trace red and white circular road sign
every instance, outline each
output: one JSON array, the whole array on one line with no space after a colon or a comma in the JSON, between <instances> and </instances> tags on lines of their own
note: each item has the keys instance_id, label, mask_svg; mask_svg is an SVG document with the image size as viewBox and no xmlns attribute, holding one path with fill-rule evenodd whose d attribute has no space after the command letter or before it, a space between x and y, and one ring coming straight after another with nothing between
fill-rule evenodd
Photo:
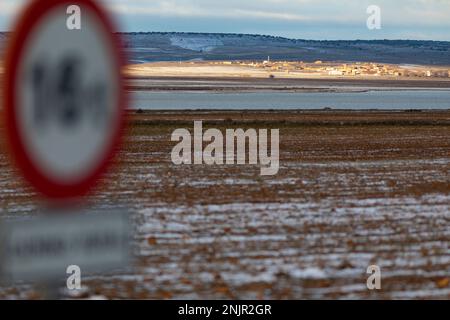
<instances>
[{"instance_id":1,"label":"red and white circular road sign","mask_svg":"<svg viewBox=\"0 0 450 320\"><path fill-rule=\"evenodd\" d=\"M5 124L10 148L16 163L28 181L41 193L50 198L74 198L86 194L99 178L112 158L120 140L124 123L125 97L121 68L124 64L120 41L113 32L114 28L108 15L93 0L37 0L28 5L19 18L9 45L5 64L4 99Z\"/></svg>"}]
</instances>

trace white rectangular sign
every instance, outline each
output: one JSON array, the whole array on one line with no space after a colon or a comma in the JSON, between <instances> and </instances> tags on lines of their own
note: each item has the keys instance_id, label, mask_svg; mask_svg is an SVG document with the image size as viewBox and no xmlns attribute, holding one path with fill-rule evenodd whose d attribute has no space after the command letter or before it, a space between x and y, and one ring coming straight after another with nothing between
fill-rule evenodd
<instances>
[{"instance_id":1,"label":"white rectangular sign","mask_svg":"<svg viewBox=\"0 0 450 320\"><path fill-rule=\"evenodd\" d=\"M127 213L115 211L111 212L88 214L69 214L41 216L26 220L0 223L0 273L2 280L7 282L20 280L29 281L59 279L65 277L67 266L76 265L80 267L83 273L103 272L126 266L129 261L130 225Z\"/></svg>"}]
</instances>

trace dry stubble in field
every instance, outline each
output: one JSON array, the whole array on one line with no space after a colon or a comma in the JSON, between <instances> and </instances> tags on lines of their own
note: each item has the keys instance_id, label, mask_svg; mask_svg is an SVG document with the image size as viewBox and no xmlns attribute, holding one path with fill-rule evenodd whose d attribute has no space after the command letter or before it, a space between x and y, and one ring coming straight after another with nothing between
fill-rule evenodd
<instances>
[{"instance_id":1,"label":"dry stubble in field","mask_svg":"<svg viewBox=\"0 0 450 320\"><path fill-rule=\"evenodd\" d=\"M94 205L108 208L125 202L133 208L137 229L135 237L137 258L136 267L110 276L85 278L86 295L99 294L109 298L431 298L450 298L450 128L448 112L436 114L316 113L262 113L258 114L229 112L196 114L192 113L167 114L151 113L132 117L133 123L116 169L105 178L105 187L92 197ZM175 128L184 127L192 129L192 119L205 120L204 127L233 128L280 128L280 173L273 177L261 177L256 166L174 166L169 159L172 143L169 136ZM36 204L30 191L12 178L12 174L2 154L2 187L0 191L3 216L32 214ZM366 287L366 267L375 263L382 268L382 291L369 291ZM33 296L32 289L4 288L1 296Z\"/></svg>"}]
</instances>

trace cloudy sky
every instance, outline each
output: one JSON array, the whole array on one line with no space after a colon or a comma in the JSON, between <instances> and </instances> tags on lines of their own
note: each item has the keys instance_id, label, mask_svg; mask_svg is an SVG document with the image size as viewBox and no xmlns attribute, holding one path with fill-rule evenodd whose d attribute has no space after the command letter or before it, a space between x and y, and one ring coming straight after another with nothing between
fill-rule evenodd
<instances>
[{"instance_id":1,"label":"cloudy sky","mask_svg":"<svg viewBox=\"0 0 450 320\"><path fill-rule=\"evenodd\" d=\"M306 39L407 39L450 40L450 0L299 0L102 0L116 16L122 31L173 31L241 33L264 34ZM0 30L8 30L16 13L27 0L0 0ZM365 24L368 17L366 10L369 5L377 5L381 8L382 30L369 30Z\"/></svg>"}]
</instances>

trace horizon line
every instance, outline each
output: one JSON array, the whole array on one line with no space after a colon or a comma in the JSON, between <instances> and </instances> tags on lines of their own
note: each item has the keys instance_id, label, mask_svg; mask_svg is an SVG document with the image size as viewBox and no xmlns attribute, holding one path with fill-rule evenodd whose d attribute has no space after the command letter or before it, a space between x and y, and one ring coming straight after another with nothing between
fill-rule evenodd
<instances>
[{"instance_id":1,"label":"horizon line","mask_svg":"<svg viewBox=\"0 0 450 320\"><path fill-rule=\"evenodd\" d=\"M222 32L203 32L181 31L117 31L113 33L120 34L197 34L220 35L236 35L255 36L288 40L303 41L319 41L324 42L353 41L405 41L428 42L441 42L450 43L450 40L443 40L421 39L403 39L397 38L389 39L385 38L371 39L361 39L363 38L355 39L323 39L291 38L283 36L279 36L266 34L250 33ZM0 31L0 33L12 33L15 31Z\"/></svg>"}]
</instances>

